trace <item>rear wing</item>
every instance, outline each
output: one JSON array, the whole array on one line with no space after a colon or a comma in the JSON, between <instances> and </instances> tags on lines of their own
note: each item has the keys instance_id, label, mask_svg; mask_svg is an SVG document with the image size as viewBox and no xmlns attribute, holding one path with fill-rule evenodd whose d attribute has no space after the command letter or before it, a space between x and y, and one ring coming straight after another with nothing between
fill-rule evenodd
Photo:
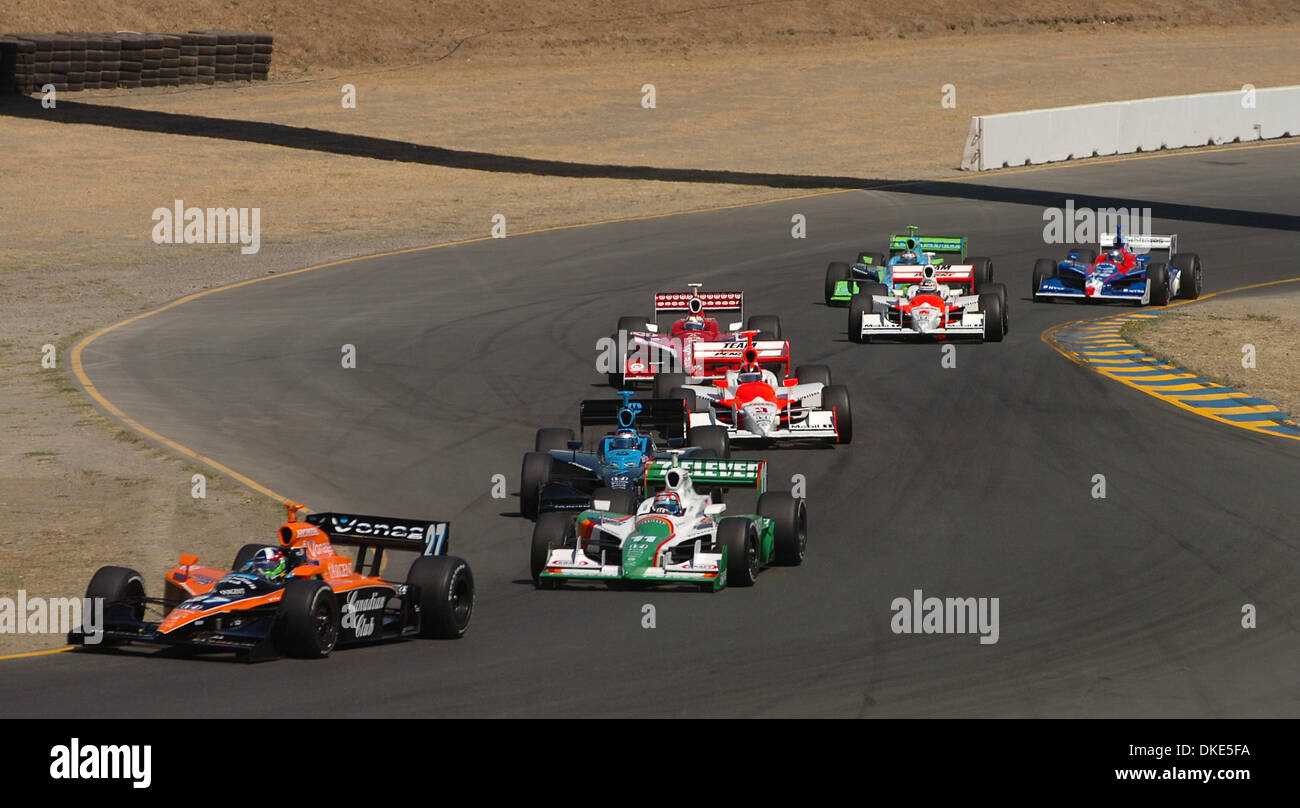
<instances>
[{"instance_id":1,"label":"rear wing","mask_svg":"<svg viewBox=\"0 0 1300 808\"><path fill-rule=\"evenodd\" d=\"M328 535L331 543L362 547L413 551L426 555L441 555L447 552L449 545L449 522L442 521L412 520L387 517L324 512L306 515L305 521L319 528Z\"/></svg>"},{"instance_id":2,"label":"rear wing","mask_svg":"<svg viewBox=\"0 0 1300 808\"><path fill-rule=\"evenodd\" d=\"M697 342L693 347L693 357L710 371L717 372L733 366L738 366L745 361L745 351L751 344L743 339L714 342ZM757 355L755 361L762 366L780 365L784 370L789 362L789 342L784 340L754 341L752 346Z\"/></svg>"},{"instance_id":3,"label":"rear wing","mask_svg":"<svg viewBox=\"0 0 1300 808\"><path fill-rule=\"evenodd\" d=\"M658 431L666 438L684 438L686 434L688 415L683 399L645 399L634 401L625 401L610 399L582 400L580 407L580 426L584 429L591 427L634 427Z\"/></svg>"},{"instance_id":4,"label":"rear wing","mask_svg":"<svg viewBox=\"0 0 1300 808\"><path fill-rule=\"evenodd\" d=\"M964 259L967 244L965 237L919 236L894 235L890 237L889 248L891 256L899 254L910 249L907 242L911 240L922 253L932 252L938 257L944 259L949 263L957 263Z\"/></svg>"},{"instance_id":5,"label":"rear wing","mask_svg":"<svg viewBox=\"0 0 1300 808\"><path fill-rule=\"evenodd\" d=\"M974 265L935 266L935 277L939 283L947 285L961 285L972 286L974 282ZM892 269L892 278L895 285L902 284L917 284L923 280L923 267L911 265L895 265Z\"/></svg>"},{"instance_id":6,"label":"rear wing","mask_svg":"<svg viewBox=\"0 0 1300 808\"><path fill-rule=\"evenodd\" d=\"M648 466L645 479L647 485L666 484L666 475L675 468L686 474L696 488L714 486L757 489L760 494L766 491L767 473L767 460L709 459L691 459L678 457L673 460L655 460Z\"/></svg>"},{"instance_id":7,"label":"rear wing","mask_svg":"<svg viewBox=\"0 0 1300 808\"><path fill-rule=\"evenodd\" d=\"M1124 245L1135 252L1147 252L1153 250L1167 251L1171 254L1176 253L1176 234L1166 235L1127 235L1123 236ZM1116 233L1102 233L1099 240L1099 245L1102 250L1110 249L1116 245Z\"/></svg>"},{"instance_id":8,"label":"rear wing","mask_svg":"<svg viewBox=\"0 0 1300 808\"><path fill-rule=\"evenodd\" d=\"M657 292L654 297L655 315L680 312L706 315L723 312L732 312L743 313L743 292L735 291L705 292L695 291L691 292Z\"/></svg>"}]
</instances>

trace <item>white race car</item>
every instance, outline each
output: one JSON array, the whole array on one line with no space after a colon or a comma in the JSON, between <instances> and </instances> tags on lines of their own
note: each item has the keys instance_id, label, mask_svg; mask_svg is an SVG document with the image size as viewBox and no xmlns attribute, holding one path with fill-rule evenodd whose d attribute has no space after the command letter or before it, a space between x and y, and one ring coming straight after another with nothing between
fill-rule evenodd
<instances>
[{"instance_id":1,"label":"white race car","mask_svg":"<svg viewBox=\"0 0 1300 808\"><path fill-rule=\"evenodd\" d=\"M902 339L975 339L983 341L1001 341L1007 330L1007 294L1005 286L999 283L983 283L977 292L970 293L975 284L973 266L926 265L913 267L895 267L892 273L893 291L881 283L859 283L859 291L849 302L848 335L853 342L863 343L885 338Z\"/></svg>"},{"instance_id":2,"label":"white race car","mask_svg":"<svg viewBox=\"0 0 1300 808\"><path fill-rule=\"evenodd\" d=\"M537 586L552 586L567 580L693 585L705 591L717 591L725 586L752 586L761 567L768 564L801 565L806 547L807 520L805 500L784 492L766 492L766 462L726 459L694 460L677 457L652 463L646 474L647 486L661 489L641 502L634 514L612 513L609 502L597 501L594 508L578 514L555 512L540 515L532 536L531 573ZM757 513L720 517L728 505L714 501L715 494L697 493L695 485L715 492L718 488L748 487L758 489Z\"/></svg>"},{"instance_id":3,"label":"white race car","mask_svg":"<svg viewBox=\"0 0 1300 808\"><path fill-rule=\"evenodd\" d=\"M729 440L772 441L798 439L818 439L847 444L852 441L852 416L849 393L845 386L831 384L829 369L822 365L800 366L795 377L779 380L774 372L758 364L751 343L740 366L728 369L722 379L715 380L711 385L685 385L669 392L669 398L683 397L690 413L690 427L721 426L727 428Z\"/></svg>"}]
</instances>

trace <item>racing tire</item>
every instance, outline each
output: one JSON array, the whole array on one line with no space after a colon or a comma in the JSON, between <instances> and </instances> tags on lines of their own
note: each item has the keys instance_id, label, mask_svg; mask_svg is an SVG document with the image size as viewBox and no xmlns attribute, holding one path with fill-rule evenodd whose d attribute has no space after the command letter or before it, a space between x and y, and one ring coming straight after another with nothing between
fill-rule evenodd
<instances>
[{"instance_id":1,"label":"racing tire","mask_svg":"<svg viewBox=\"0 0 1300 808\"><path fill-rule=\"evenodd\" d=\"M643 333L648 331L648 319L642 316L621 316L618 320L617 331L624 332L638 332Z\"/></svg>"},{"instance_id":2,"label":"racing tire","mask_svg":"<svg viewBox=\"0 0 1300 808\"><path fill-rule=\"evenodd\" d=\"M1199 298L1202 290L1202 276L1201 263L1198 253L1180 253L1172 256L1169 263L1179 270L1180 275L1178 297L1183 299L1192 300Z\"/></svg>"},{"instance_id":3,"label":"racing tire","mask_svg":"<svg viewBox=\"0 0 1300 808\"><path fill-rule=\"evenodd\" d=\"M1004 319L1001 296L996 292L987 292L979 295L979 307L984 316L984 324L983 341L988 342L1001 342L1004 335Z\"/></svg>"},{"instance_id":4,"label":"racing tire","mask_svg":"<svg viewBox=\"0 0 1300 808\"><path fill-rule=\"evenodd\" d=\"M757 532L752 521L745 517L728 517L721 520L718 525L718 544L727 548L727 586L749 587L754 585L759 570L758 539Z\"/></svg>"},{"instance_id":5,"label":"racing tire","mask_svg":"<svg viewBox=\"0 0 1300 808\"><path fill-rule=\"evenodd\" d=\"M755 339L782 340L782 329L780 317L775 315L753 315L747 319L745 330L761 332Z\"/></svg>"},{"instance_id":6,"label":"racing tire","mask_svg":"<svg viewBox=\"0 0 1300 808\"><path fill-rule=\"evenodd\" d=\"M984 257L973 257L965 260L973 267L973 284L971 293L978 294L985 292L985 287L993 282L993 265L991 259Z\"/></svg>"},{"instance_id":7,"label":"racing tire","mask_svg":"<svg viewBox=\"0 0 1300 808\"><path fill-rule=\"evenodd\" d=\"M1009 330L1009 293L1005 284L999 282L988 284L983 291L990 292L994 292L1000 295L1001 302L1001 311L1002 329L1004 337Z\"/></svg>"},{"instance_id":8,"label":"racing tire","mask_svg":"<svg viewBox=\"0 0 1300 808\"><path fill-rule=\"evenodd\" d=\"M420 626L419 637L431 639L457 639L464 635L472 615L475 598L475 590L472 572L467 562L455 556L421 556L414 561L407 573L406 584L419 586Z\"/></svg>"},{"instance_id":9,"label":"racing tire","mask_svg":"<svg viewBox=\"0 0 1300 808\"><path fill-rule=\"evenodd\" d=\"M562 450L568 450L568 442L575 439L575 434L573 430L568 428L541 428L536 431L535 446L535 452L548 452L553 449Z\"/></svg>"},{"instance_id":10,"label":"racing tire","mask_svg":"<svg viewBox=\"0 0 1300 808\"><path fill-rule=\"evenodd\" d=\"M831 383L831 371L827 366L819 364L799 366L796 370L795 377L800 384L818 383L828 387Z\"/></svg>"},{"instance_id":11,"label":"racing tire","mask_svg":"<svg viewBox=\"0 0 1300 808\"><path fill-rule=\"evenodd\" d=\"M848 388L842 385L831 385L824 388L822 392L822 408L828 410L835 410L835 422L838 435L835 443L844 444L852 443L853 431L853 425L851 405Z\"/></svg>"},{"instance_id":12,"label":"racing tire","mask_svg":"<svg viewBox=\"0 0 1300 808\"><path fill-rule=\"evenodd\" d=\"M558 512L540 514L533 531L531 542L530 571L535 586L541 587L540 575L545 566L551 550L564 547L569 537L569 531L574 518L569 514Z\"/></svg>"},{"instance_id":13,"label":"racing tire","mask_svg":"<svg viewBox=\"0 0 1300 808\"><path fill-rule=\"evenodd\" d=\"M1160 262L1148 264L1147 273L1147 282L1150 288L1150 305L1165 306L1169 301L1169 277L1167 264Z\"/></svg>"},{"instance_id":14,"label":"racing tire","mask_svg":"<svg viewBox=\"0 0 1300 808\"><path fill-rule=\"evenodd\" d=\"M144 577L134 569L115 566L103 566L96 571L87 586L85 597L89 599L101 599L104 606L103 624L107 625L120 621L133 620L141 622L144 618L145 607L143 600L146 595ZM101 647L109 644L108 640L98 643Z\"/></svg>"},{"instance_id":15,"label":"racing tire","mask_svg":"<svg viewBox=\"0 0 1300 808\"><path fill-rule=\"evenodd\" d=\"M688 445L715 452L718 458L730 458L730 439L726 426L708 425L688 428L687 441Z\"/></svg>"},{"instance_id":16,"label":"racing tire","mask_svg":"<svg viewBox=\"0 0 1300 808\"><path fill-rule=\"evenodd\" d=\"M328 584L320 580L300 579L288 580L281 599L276 643L283 655L299 658L322 658L328 656L337 642L340 629L340 610L336 595Z\"/></svg>"},{"instance_id":17,"label":"racing tire","mask_svg":"<svg viewBox=\"0 0 1300 808\"><path fill-rule=\"evenodd\" d=\"M686 386L687 378L684 373L657 373L654 379L653 386L654 398L658 399L673 398L672 390Z\"/></svg>"},{"instance_id":18,"label":"racing tire","mask_svg":"<svg viewBox=\"0 0 1300 808\"><path fill-rule=\"evenodd\" d=\"M258 543L250 543L242 546L236 554L231 569L232 571L236 572L240 571L247 562L251 560L258 551L265 548L276 546Z\"/></svg>"},{"instance_id":19,"label":"racing tire","mask_svg":"<svg viewBox=\"0 0 1300 808\"><path fill-rule=\"evenodd\" d=\"M674 387L668 393L667 398L672 399L683 399L686 412L699 412L696 391L681 387Z\"/></svg>"},{"instance_id":20,"label":"racing tire","mask_svg":"<svg viewBox=\"0 0 1300 808\"><path fill-rule=\"evenodd\" d=\"M602 487L597 489L592 493L593 509L597 500L604 500L610 502L609 512L626 515L631 515L636 512L637 502L636 492L629 490L616 490Z\"/></svg>"},{"instance_id":21,"label":"racing tire","mask_svg":"<svg viewBox=\"0 0 1300 808\"><path fill-rule=\"evenodd\" d=\"M1057 269L1057 264L1053 259L1041 258L1036 260L1033 270L1031 298L1036 302L1044 300L1050 302L1051 298L1039 298L1039 291L1044 281L1056 277Z\"/></svg>"},{"instance_id":22,"label":"racing tire","mask_svg":"<svg viewBox=\"0 0 1300 808\"><path fill-rule=\"evenodd\" d=\"M1081 248L1073 251L1078 254L1078 262L1088 265L1095 263L1097 256L1096 250L1091 248Z\"/></svg>"},{"instance_id":23,"label":"racing tire","mask_svg":"<svg viewBox=\"0 0 1300 808\"><path fill-rule=\"evenodd\" d=\"M867 251L859 251L857 258L859 259L857 263L862 263L875 268L881 268L887 266L887 261L884 254ZM870 257L870 261L863 260Z\"/></svg>"},{"instance_id":24,"label":"racing tire","mask_svg":"<svg viewBox=\"0 0 1300 808\"><path fill-rule=\"evenodd\" d=\"M758 505L758 515L774 520L774 560L776 564L787 566L797 566L802 564L806 552L807 538L807 524L806 503L804 499L795 497L786 492L767 492L759 496Z\"/></svg>"},{"instance_id":25,"label":"racing tire","mask_svg":"<svg viewBox=\"0 0 1300 808\"><path fill-rule=\"evenodd\" d=\"M825 278L825 284L824 299L827 306L837 306L833 298L838 282L849 280L851 273L849 264L844 262L830 262L827 267Z\"/></svg>"},{"instance_id":26,"label":"racing tire","mask_svg":"<svg viewBox=\"0 0 1300 808\"><path fill-rule=\"evenodd\" d=\"M520 512L526 519L537 519L541 488L550 480L553 458L547 453L530 452L525 454L522 465L520 482Z\"/></svg>"},{"instance_id":27,"label":"racing tire","mask_svg":"<svg viewBox=\"0 0 1300 808\"><path fill-rule=\"evenodd\" d=\"M888 295L888 290L884 284L876 282L866 282L859 284L859 292L853 296L849 303L849 309L847 330L850 341L861 344L870 342L870 336L864 337L861 330L863 315L872 313L872 295Z\"/></svg>"}]
</instances>

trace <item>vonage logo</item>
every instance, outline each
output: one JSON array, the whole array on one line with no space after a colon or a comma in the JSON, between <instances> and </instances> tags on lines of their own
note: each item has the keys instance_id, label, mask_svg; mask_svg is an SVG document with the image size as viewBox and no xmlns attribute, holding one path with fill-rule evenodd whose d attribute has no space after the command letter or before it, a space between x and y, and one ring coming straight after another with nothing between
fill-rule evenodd
<instances>
[{"instance_id":1,"label":"vonage logo","mask_svg":"<svg viewBox=\"0 0 1300 808\"><path fill-rule=\"evenodd\" d=\"M50 777L55 780L76 779L119 779L132 781L132 788L148 788L151 783L151 745L81 745L78 738L72 738L68 745L57 745L51 748Z\"/></svg>"}]
</instances>

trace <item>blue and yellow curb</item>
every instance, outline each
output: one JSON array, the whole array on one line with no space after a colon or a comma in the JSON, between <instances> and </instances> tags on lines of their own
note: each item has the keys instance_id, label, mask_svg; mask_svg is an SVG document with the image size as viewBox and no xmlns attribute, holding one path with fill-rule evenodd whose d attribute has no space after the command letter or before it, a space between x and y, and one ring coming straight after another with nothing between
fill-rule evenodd
<instances>
[{"instance_id":1,"label":"blue and yellow curb","mask_svg":"<svg viewBox=\"0 0 1300 808\"><path fill-rule=\"evenodd\" d=\"M1069 359L1104 376L1190 412L1231 426L1265 434L1300 440L1300 425L1271 402L1220 384L1148 354L1122 337L1122 328L1134 322L1154 319L1175 306L1195 302L1187 301L1167 307L1106 316L1095 320L1067 322L1050 328L1043 333L1042 339ZM1222 294L1275 284L1268 283L1217 293ZM1286 283L1300 280L1295 278L1273 283ZM1202 300L1217 295L1203 295Z\"/></svg>"}]
</instances>

